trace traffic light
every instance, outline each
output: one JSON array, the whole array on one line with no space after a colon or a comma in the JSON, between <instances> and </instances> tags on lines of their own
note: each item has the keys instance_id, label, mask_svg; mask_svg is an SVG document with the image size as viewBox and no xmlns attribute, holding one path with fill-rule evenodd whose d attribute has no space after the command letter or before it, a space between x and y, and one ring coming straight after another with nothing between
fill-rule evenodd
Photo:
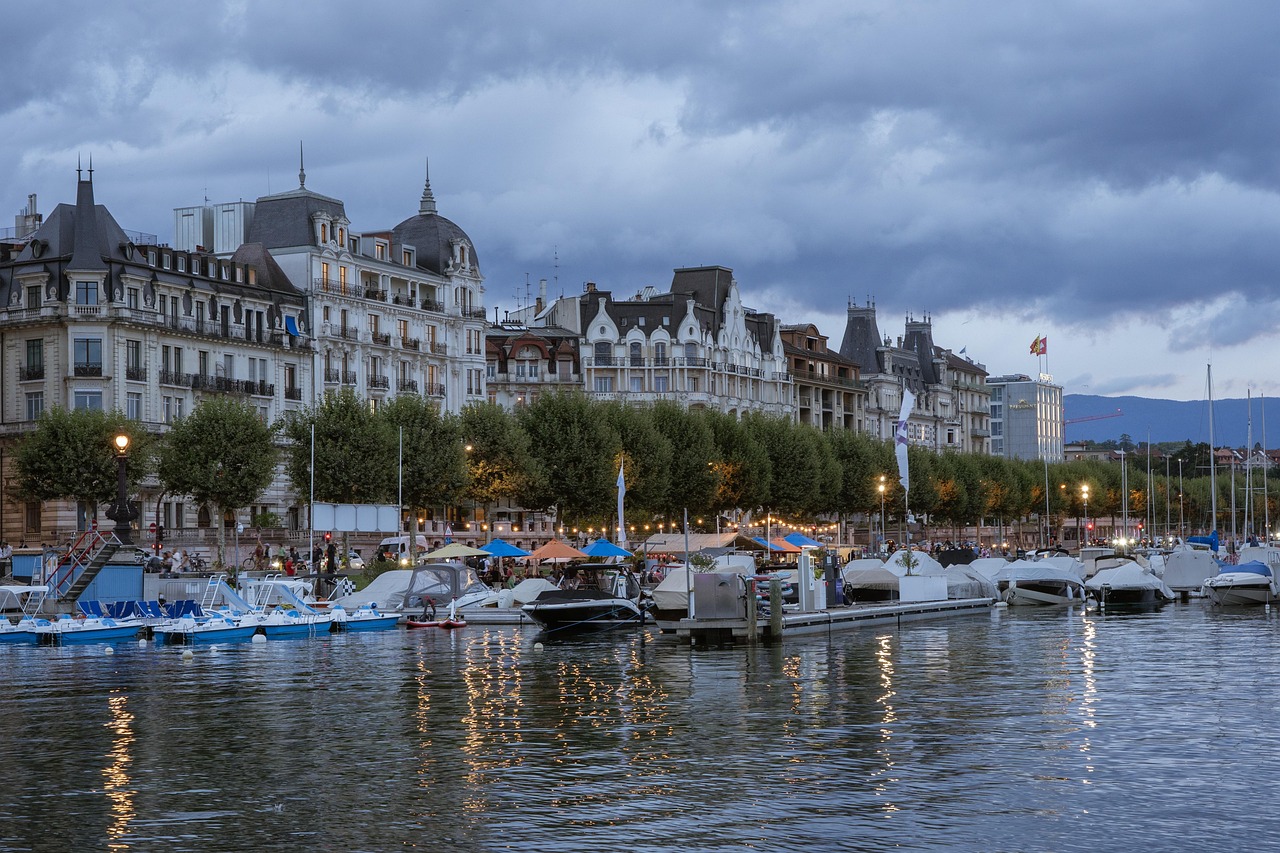
<instances>
[{"instance_id":1,"label":"traffic light","mask_svg":"<svg viewBox=\"0 0 1280 853\"><path fill-rule=\"evenodd\" d=\"M332 533L327 530L324 534L324 541L327 543L332 540Z\"/></svg>"},{"instance_id":2,"label":"traffic light","mask_svg":"<svg viewBox=\"0 0 1280 853\"><path fill-rule=\"evenodd\" d=\"M1092 531L1094 529L1094 525L1092 521L1087 524L1087 529L1088 531Z\"/></svg>"}]
</instances>

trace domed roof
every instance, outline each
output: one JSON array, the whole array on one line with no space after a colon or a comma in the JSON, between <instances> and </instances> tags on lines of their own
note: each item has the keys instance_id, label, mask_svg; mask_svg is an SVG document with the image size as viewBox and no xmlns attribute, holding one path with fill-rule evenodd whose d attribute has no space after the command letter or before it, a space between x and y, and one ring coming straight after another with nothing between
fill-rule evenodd
<instances>
[{"instance_id":1,"label":"domed roof","mask_svg":"<svg viewBox=\"0 0 1280 853\"><path fill-rule=\"evenodd\" d=\"M419 213L401 222L392 229L395 244L413 246L417 253L417 267L441 275L455 271L453 244L460 242L467 247L467 264L477 275L479 271L478 257L471 239L458 225L437 213L428 175L421 201Z\"/></svg>"}]
</instances>

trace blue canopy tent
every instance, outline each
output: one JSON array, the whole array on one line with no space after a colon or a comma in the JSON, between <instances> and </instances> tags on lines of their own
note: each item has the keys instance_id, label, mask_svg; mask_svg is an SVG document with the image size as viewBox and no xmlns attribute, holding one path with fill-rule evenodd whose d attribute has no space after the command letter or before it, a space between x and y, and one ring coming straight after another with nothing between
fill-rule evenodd
<instances>
[{"instance_id":1,"label":"blue canopy tent","mask_svg":"<svg viewBox=\"0 0 1280 853\"><path fill-rule=\"evenodd\" d=\"M501 539L496 539L480 548L493 556L500 557L522 557L529 556L530 552L512 545Z\"/></svg>"},{"instance_id":2,"label":"blue canopy tent","mask_svg":"<svg viewBox=\"0 0 1280 853\"><path fill-rule=\"evenodd\" d=\"M801 533L797 532L783 537L785 541L802 548L818 548L823 547L821 543Z\"/></svg>"},{"instance_id":3,"label":"blue canopy tent","mask_svg":"<svg viewBox=\"0 0 1280 853\"><path fill-rule=\"evenodd\" d=\"M615 557L625 557L632 556L632 553L602 538L591 543L583 549L583 553L590 557L598 558Z\"/></svg>"}]
</instances>

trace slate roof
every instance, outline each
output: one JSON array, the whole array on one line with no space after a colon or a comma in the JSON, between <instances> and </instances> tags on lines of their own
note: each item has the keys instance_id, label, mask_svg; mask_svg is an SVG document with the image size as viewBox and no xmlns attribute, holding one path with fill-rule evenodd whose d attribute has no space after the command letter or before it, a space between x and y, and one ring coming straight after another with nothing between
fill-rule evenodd
<instances>
[{"instance_id":1,"label":"slate roof","mask_svg":"<svg viewBox=\"0 0 1280 853\"><path fill-rule=\"evenodd\" d=\"M268 249L276 249L311 245L315 243L312 216L317 213L325 213L335 219L347 220L343 202L300 188L284 193L261 197L256 200L253 220L250 226L246 241L260 243Z\"/></svg>"}]
</instances>

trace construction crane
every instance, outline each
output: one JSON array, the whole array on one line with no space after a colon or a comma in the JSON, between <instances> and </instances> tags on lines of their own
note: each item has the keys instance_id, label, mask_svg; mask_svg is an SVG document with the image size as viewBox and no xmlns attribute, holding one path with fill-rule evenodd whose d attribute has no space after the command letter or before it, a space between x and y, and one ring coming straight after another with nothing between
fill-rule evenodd
<instances>
[{"instance_id":1,"label":"construction crane","mask_svg":"<svg viewBox=\"0 0 1280 853\"><path fill-rule=\"evenodd\" d=\"M1113 418L1123 416L1123 411L1117 408L1114 412L1110 413L1071 418L1064 421L1064 425L1070 425L1078 423Z\"/></svg>"}]
</instances>

